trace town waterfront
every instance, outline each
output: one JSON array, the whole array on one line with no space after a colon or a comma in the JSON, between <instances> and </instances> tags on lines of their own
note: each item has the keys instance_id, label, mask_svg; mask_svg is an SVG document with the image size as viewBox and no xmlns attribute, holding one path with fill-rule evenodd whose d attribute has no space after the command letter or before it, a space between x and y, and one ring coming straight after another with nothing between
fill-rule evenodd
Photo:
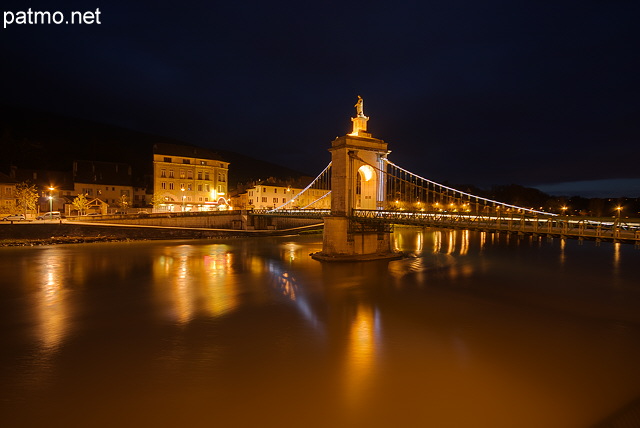
<instances>
[{"instance_id":1,"label":"town waterfront","mask_svg":"<svg viewBox=\"0 0 640 428\"><path fill-rule=\"evenodd\" d=\"M0 248L0 425L10 427L176 427L298 427L588 427L594 427L640 397L640 250L631 245L514 236L479 232L395 228L394 247L408 255L403 260L354 263L321 263L308 257L323 247L320 235L269 238L110 243Z\"/></svg>"}]
</instances>

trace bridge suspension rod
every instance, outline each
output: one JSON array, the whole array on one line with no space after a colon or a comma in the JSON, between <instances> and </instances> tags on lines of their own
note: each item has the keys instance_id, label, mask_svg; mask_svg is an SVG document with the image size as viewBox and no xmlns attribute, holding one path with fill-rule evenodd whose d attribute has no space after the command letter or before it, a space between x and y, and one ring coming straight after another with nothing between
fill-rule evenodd
<instances>
[{"instance_id":1,"label":"bridge suspension rod","mask_svg":"<svg viewBox=\"0 0 640 428\"><path fill-rule=\"evenodd\" d=\"M297 200L306 192L319 182L322 190L328 190L328 193L326 193L312 202L304 206L302 209L304 209L323 199L330 193L331 181L330 169L333 162L329 162L329 163L323 170L312 182L290 199L286 202L275 208L266 212L271 213L281 210L285 209L285 207L290 206Z\"/></svg>"},{"instance_id":2,"label":"bridge suspension rod","mask_svg":"<svg viewBox=\"0 0 640 428\"><path fill-rule=\"evenodd\" d=\"M452 196L455 200L456 193L462 196L463 195L470 198L473 198L496 205L537 214L557 216L557 214L532 209L509 204L475 195L447 186L425 178L411 172L397 165L385 158L385 162L389 165L395 168L402 173L405 177L399 177L393 176L406 183L411 183L406 179L407 175L412 178L421 180L429 185L430 184L434 186L434 193L436 186L448 192L452 192ZM419 186L416 182L415 186ZM444 196L448 196L447 192Z\"/></svg>"}]
</instances>

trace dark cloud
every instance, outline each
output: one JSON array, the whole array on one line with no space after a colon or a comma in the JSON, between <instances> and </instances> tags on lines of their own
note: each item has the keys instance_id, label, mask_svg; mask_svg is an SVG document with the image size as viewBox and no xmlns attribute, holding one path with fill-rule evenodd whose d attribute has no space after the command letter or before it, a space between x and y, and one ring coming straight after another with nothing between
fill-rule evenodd
<instances>
[{"instance_id":1,"label":"dark cloud","mask_svg":"<svg viewBox=\"0 0 640 428\"><path fill-rule=\"evenodd\" d=\"M633 1L549 1L532 2L455 0L428 2L241 2L179 2L161 6L157 3L112 1L102 5L71 1L57 7L62 11L101 9L102 24L90 26L12 26L2 31L3 69L3 101L111 123L183 139L212 148L228 149L311 172L319 172L330 159L326 150L334 137L348 132L356 94L363 95L373 135L388 141L395 161L429 178L482 185L505 183L535 184L578 180L639 177L640 129L637 118L639 93L637 52L640 30L635 21L640 7ZM51 2L8 2L2 10L55 10Z\"/></svg>"}]
</instances>

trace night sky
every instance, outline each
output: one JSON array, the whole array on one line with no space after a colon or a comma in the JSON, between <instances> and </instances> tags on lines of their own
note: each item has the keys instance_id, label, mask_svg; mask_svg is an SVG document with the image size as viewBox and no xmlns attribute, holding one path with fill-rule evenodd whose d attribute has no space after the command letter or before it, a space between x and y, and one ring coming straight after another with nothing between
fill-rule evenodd
<instances>
[{"instance_id":1,"label":"night sky","mask_svg":"<svg viewBox=\"0 0 640 428\"><path fill-rule=\"evenodd\" d=\"M0 102L89 119L179 139L213 149L230 150L288 166L315 176L331 160L327 149L334 137L350 132L356 97L361 94L372 135L389 143L391 161L434 181L483 186L514 183L530 186L578 181L601 180L612 192L640 198L640 24L640 3L636 0L523 0L477 0L353 2L259 1L155 2L85 1L3 1L2 11L94 11L99 7L101 25L8 25L0 30L2 49L2 94Z\"/></svg>"}]
</instances>

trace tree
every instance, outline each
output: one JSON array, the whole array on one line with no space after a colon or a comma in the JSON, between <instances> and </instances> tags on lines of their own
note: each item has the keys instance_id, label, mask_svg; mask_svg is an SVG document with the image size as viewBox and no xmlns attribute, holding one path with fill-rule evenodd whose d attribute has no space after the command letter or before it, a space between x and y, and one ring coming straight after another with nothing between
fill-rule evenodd
<instances>
[{"instance_id":1,"label":"tree","mask_svg":"<svg viewBox=\"0 0 640 428\"><path fill-rule=\"evenodd\" d=\"M27 182L23 182L16 185L16 209L21 210L26 218L28 210L35 210L37 205L38 199L38 192L35 185L31 185Z\"/></svg>"},{"instance_id":2,"label":"tree","mask_svg":"<svg viewBox=\"0 0 640 428\"><path fill-rule=\"evenodd\" d=\"M88 207L89 205L89 201L85 196L84 194L80 194L72 201L72 206L77 210L79 215L83 215L85 211Z\"/></svg>"},{"instance_id":3,"label":"tree","mask_svg":"<svg viewBox=\"0 0 640 428\"><path fill-rule=\"evenodd\" d=\"M122 210L126 210L130 205L127 195L122 194L116 203L116 206Z\"/></svg>"},{"instance_id":4,"label":"tree","mask_svg":"<svg viewBox=\"0 0 640 428\"><path fill-rule=\"evenodd\" d=\"M158 206L162 204L166 203L165 198L164 198L158 193L154 193L151 199L150 203L157 211Z\"/></svg>"}]
</instances>

